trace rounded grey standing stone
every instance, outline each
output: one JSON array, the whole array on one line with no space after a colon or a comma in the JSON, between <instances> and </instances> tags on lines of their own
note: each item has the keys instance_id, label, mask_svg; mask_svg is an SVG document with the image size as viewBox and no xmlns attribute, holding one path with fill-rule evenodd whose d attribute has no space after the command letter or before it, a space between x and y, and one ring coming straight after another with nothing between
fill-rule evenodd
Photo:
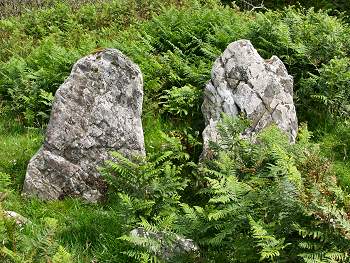
<instances>
[{"instance_id":1,"label":"rounded grey standing stone","mask_svg":"<svg viewBox=\"0 0 350 263\"><path fill-rule=\"evenodd\" d=\"M209 141L217 141L219 137L216 129L216 125L223 112L231 116L235 116L242 113L252 121L252 124L245 133L245 136L251 137L269 125L274 123L282 130L287 133L292 143L295 142L298 128L297 118L295 108L293 101L293 78L288 73L284 64L278 57L274 56L268 60L264 60L258 53L249 40L241 40L231 43L219 58L215 62L211 74L211 79L205 88L204 97L204 101L202 105L202 112L204 116L206 128L203 132L204 147L202 158L204 158L208 149Z\"/></svg>"},{"instance_id":2,"label":"rounded grey standing stone","mask_svg":"<svg viewBox=\"0 0 350 263\"><path fill-rule=\"evenodd\" d=\"M116 49L106 49L87 56L79 60L73 67L71 74L56 92L43 146L30 161L28 166L24 184L23 193L27 196L37 196L43 200L60 199L68 196L73 197L80 197L90 202L96 202L103 196L106 190L106 184L99 174L98 169L110 156L110 151L119 151L127 155L140 154L145 155L143 131L141 119L143 95L143 81L141 72L138 66Z\"/></svg>"}]
</instances>

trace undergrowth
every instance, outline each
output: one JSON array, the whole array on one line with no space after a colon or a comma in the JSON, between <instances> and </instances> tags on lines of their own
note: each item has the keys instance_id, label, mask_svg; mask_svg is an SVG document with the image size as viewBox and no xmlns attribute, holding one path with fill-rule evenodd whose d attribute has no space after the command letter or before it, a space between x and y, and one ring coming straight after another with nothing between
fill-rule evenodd
<instances>
[{"instance_id":1,"label":"undergrowth","mask_svg":"<svg viewBox=\"0 0 350 263\"><path fill-rule=\"evenodd\" d=\"M349 196L338 186L336 174L330 162L321 155L319 145L310 142L311 135L305 125L301 127L296 144L288 144L288 137L274 126L269 127L257 135L257 143L252 143L240 136L247 126L240 119L233 119L226 116L218 126L221 141L210 146L215 155L191 171L200 175L203 185L200 191L191 194L202 196L200 202L190 204L186 202L186 193L184 189L192 179L187 177L183 170L184 163L176 165L178 157L171 152L158 153L155 158L129 160L118 154L118 162L110 162L106 171L111 185L124 205L119 212L124 215L124 235L121 240L132 246L124 254L141 262L337 262L348 262L350 241ZM198 251L175 250L179 235L191 238L199 247ZM148 235L139 237L130 231L136 227L143 229Z\"/></svg>"}]
</instances>

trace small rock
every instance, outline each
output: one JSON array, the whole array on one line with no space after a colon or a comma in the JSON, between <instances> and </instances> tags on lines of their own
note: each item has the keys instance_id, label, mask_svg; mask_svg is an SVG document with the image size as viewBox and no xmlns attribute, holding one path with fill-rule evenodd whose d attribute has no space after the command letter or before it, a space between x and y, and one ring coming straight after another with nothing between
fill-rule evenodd
<instances>
[{"instance_id":1,"label":"small rock","mask_svg":"<svg viewBox=\"0 0 350 263\"><path fill-rule=\"evenodd\" d=\"M159 256L166 260L168 260L172 258L177 255L180 255L184 253L196 253L199 249L197 245L195 244L193 240L189 239L187 239L178 235L175 235L175 239L173 244L170 246L164 243L164 242L166 238L166 233L160 232L154 233L156 232L146 231L144 228L140 227L133 229L130 233L130 235L136 237L150 238L152 239L159 240L161 243L161 251ZM158 251L154 251L155 254L159 253Z\"/></svg>"},{"instance_id":2,"label":"small rock","mask_svg":"<svg viewBox=\"0 0 350 263\"><path fill-rule=\"evenodd\" d=\"M6 218L15 220L16 224L20 226L26 225L26 224L30 223L30 220L29 220L16 212L12 211L4 211L4 215Z\"/></svg>"}]
</instances>

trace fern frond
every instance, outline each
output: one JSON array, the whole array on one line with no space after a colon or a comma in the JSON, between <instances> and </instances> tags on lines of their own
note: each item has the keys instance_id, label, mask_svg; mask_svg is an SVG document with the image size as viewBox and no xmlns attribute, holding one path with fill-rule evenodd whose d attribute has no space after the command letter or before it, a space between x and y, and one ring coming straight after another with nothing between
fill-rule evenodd
<instances>
[{"instance_id":1,"label":"fern frond","mask_svg":"<svg viewBox=\"0 0 350 263\"><path fill-rule=\"evenodd\" d=\"M280 252L288 245L284 243L285 239L284 238L280 239L275 239L274 235L270 235L262 226L262 225L258 223L250 216L248 217L254 239L255 238L257 241L257 245L261 248L260 255L260 260L269 259L273 260L275 258L280 256Z\"/></svg>"}]
</instances>

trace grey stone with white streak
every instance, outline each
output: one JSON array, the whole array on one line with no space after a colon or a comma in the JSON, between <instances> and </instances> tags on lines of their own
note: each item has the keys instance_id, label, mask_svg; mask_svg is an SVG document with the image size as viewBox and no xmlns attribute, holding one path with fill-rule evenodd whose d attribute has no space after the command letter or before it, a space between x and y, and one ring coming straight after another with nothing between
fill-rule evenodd
<instances>
[{"instance_id":1,"label":"grey stone with white streak","mask_svg":"<svg viewBox=\"0 0 350 263\"><path fill-rule=\"evenodd\" d=\"M90 202L96 202L102 197L106 190L106 186L97 169L106 160L110 158L110 151L120 151L126 155L137 154L145 155L143 131L141 120L143 93L143 81L141 72L138 66L132 62L118 50L112 49L106 49L81 59L75 64L69 77L59 88L56 92L49 123L47 129L44 144L35 156L31 159L27 169L23 191L24 195L35 196L45 200L61 199L67 196L80 197Z\"/></svg>"},{"instance_id":2,"label":"grey stone with white streak","mask_svg":"<svg viewBox=\"0 0 350 263\"><path fill-rule=\"evenodd\" d=\"M164 232L156 232L148 231L141 227L133 229L129 234L133 237L146 238L155 240L160 243L160 251L153 250L154 253L162 258L167 261L177 256L182 255L185 253L191 254L196 254L199 250L198 246L194 242L192 239L187 239L176 234L173 238L172 237L173 241L171 245L166 243L167 234Z\"/></svg>"},{"instance_id":3,"label":"grey stone with white streak","mask_svg":"<svg viewBox=\"0 0 350 263\"><path fill-rule=\"evenodd\" d=\"M31 221L23 216L21 215L16 212L12 211L4 211L4 216L5 218L14 220L17 225L22 226L26 225L27 224L31 223Z\"/></svg>"},{"instance_id":4,"label":"grey stone with white streak","mask_svg":"<svg viewBox=\"0 0 350 263\"><path fill-rule=\"evenodd\" d=\"M206 127L203 133L204 145L204 157L208 147L208 141L218 141L218 135L215 127L222 113L234 116L242 113L248 117L252 122L251 127L245 132L246 136L251 137L273 122L282 130L287 133L292 143L294 142L297 134L298 126L295 108L293 101L293 78L289 75L283 63L278 57L274 56L268 60L264 60L258 53L249 40L240 40L230 44L220 57L216 60L212 69L211 78L205 89L202 110L205 120Z\"/></svg>"}]
</instances>

